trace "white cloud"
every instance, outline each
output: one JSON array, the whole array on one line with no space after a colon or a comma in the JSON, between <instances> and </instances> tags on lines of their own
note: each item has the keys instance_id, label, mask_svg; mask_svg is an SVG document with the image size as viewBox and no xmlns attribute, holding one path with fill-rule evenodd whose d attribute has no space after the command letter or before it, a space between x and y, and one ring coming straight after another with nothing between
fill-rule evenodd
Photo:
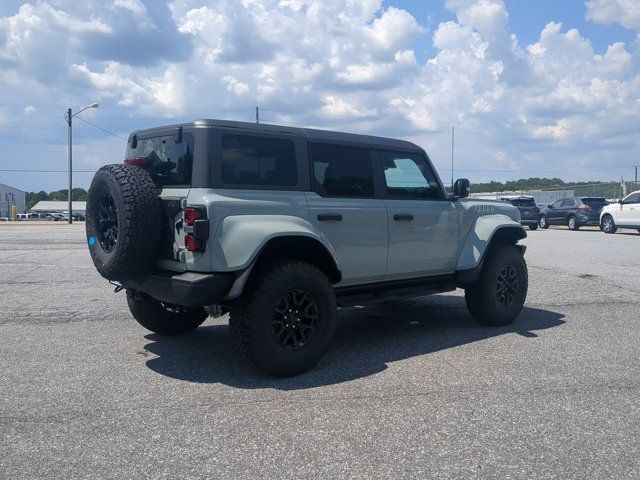
<instances>
[{"instance_id":1,"label":"white cloud","mask_svg":"<svg viewBox=\"0 0 640 480\"><path fill-rule=\"evenodd\" d=\"M37 112L37 108L34 106L30 105L24 108L24 115L26 116L30 116Z\"/></svg>"},{"instance_id":2,"label":"white cloud","mask_svg":"<svg viewBox=\"0 0 640 480\"><path fill-rule=\"evenodd\" d=\"M590 0L586 2L587 11L586 18L598 23L607 24L617 23L630 30L640 31L640 3L636 0Z\"/></svg>"},{"instance_id":3,"label":"white cloud","mask_svg":"<svg viewBox=\"0 0 640 480\"><path fill-rule=\"evenodd\" d=\"M368 108L350 103L343 99L330 95L326 95L323 100L325 104L323 107L319 109L319 112L326 115L342 117L365 117L378 114L375 109Z\"/></svg>"}]
</instances>

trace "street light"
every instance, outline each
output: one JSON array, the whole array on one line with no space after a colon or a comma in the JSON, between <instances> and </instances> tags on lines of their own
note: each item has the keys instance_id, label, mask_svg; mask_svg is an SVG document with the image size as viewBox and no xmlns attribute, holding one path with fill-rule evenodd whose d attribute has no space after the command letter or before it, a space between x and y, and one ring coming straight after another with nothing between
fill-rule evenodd
<instances>
[{"instance_id":1,"label":"street light","mask_svg":"<svg viewBox=\"0 0 640 480\"><path fill-rule=\"evenodd\" d=\"M92 103L92 104L81 109L73 115L71 109L68 109L65 119L67 120L68 126L68 223L73 224L72 213L72 121L73 117L87 109L92 108L99 108L99 103Z\"/></svg>"}]
</instances>

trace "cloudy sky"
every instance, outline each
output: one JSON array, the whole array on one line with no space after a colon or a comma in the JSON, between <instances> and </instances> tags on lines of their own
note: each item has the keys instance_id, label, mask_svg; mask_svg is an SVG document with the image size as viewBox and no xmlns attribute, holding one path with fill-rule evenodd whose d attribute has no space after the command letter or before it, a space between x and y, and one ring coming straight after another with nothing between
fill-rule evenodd
<instances>
[{"instance_id":1,"label":"cloudy sky","mask_svg":"<svg viewBox=\"0 0 640 480\"><path fill-rule=\"evenodd\" d=\"M640 0L334 0L47 0L31 2L4 0L0 3L0 182L29 190L51 190L66 187L66 110L99 101L101 108L84 112L74 125L75 183L86 187L97 166L122 161L126 137L131 130L205 117L252 121L256 104L265 122L367 133L411 139L427 150L446 182L450 181L451 127L456 127L455 176L478 181L544 176L572 180L632 178L632 166L640 163Z\"/></svg>"}]
</instances>

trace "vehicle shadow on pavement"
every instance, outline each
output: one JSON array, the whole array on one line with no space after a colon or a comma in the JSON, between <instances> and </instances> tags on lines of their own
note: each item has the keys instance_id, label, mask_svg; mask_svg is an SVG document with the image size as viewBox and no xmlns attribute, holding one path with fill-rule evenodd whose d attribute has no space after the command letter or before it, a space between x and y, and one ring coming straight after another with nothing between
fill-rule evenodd
<instances>
[{"instance_id":1,"label":"vehicle shadow on pavement","mask_svg":"<svg viewBox=\"0 0 640 480\"><path fill-rule=\"evenodd\" d=\"M158 357L147 360L146 366L157 373L181 380L199 383L222 383L236 388L294 390L312 388L346 382L378 373L385 370L390 362L411 358L502 335L515 333L535 340L535 331L557 327L565 323L563 314L540 309L525 307L517 320L507 327L488 327L480 325L468 315L462 296L432 296L383 303L371 306L340 309L334 340L326 355L312 371L296 377L281 379L274 379L261 374L242 362L232 347L227 324L202 326L190 334L179 337L166 337L150 334L144 337L151 341L144 348Z\"/></svg>"}]
</instances>

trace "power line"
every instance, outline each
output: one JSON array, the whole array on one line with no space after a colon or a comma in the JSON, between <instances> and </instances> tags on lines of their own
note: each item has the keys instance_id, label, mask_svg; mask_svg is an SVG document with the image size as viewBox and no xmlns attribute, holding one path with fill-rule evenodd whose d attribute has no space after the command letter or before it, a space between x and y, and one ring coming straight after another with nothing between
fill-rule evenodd
<instances>
[{"instance_id":1,"label":"power line","mask_svg":"<svg viewBox=\"0 0 640 480\"><path fill-rule=\"evenodd\" d=\"M104 132L121 139L127 141L128 139L117 134L97 125L90 122L86 120L79 116L75 118L94 127Z\"/></svg>"}]
</instances>

